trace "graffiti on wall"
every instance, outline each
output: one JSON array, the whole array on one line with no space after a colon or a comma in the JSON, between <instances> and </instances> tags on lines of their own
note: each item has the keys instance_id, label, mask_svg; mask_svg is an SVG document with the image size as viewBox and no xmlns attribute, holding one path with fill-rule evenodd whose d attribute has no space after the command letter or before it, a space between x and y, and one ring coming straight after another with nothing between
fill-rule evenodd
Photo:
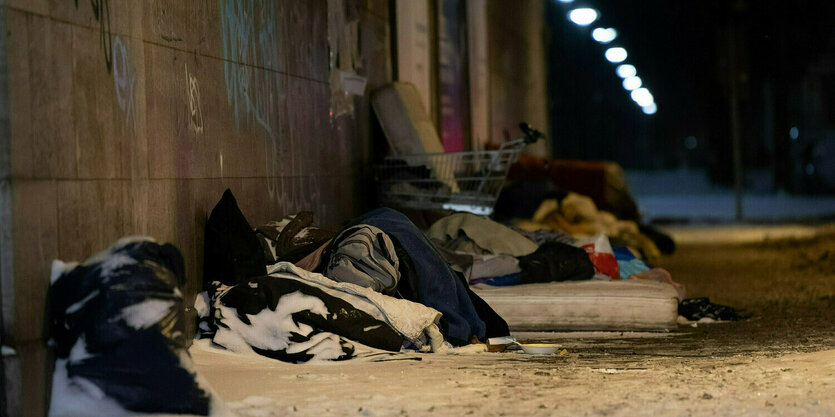
<instances>
[{"instance_id":1,"label":"graffiti on wall","mask_svg":"<svg viewBox=\"0 0 835 417\"><path fill-rule=\"evenodd\" d=\"M278 60L278 52L275 22L275 3L252 0L220 0L221 25L223 44L225 81L227 89L227 103L232 107L236 123L240 124L250 121L256 122L270 133L273 129L267 115L275 111L275 76L273 72L260 70L262 68L274 68Z\"/></svg>"},{"instance_id":2,"label":"graffiti on wall","mask_svg":"<svg viewBox=\"0 0 835 417\"><path fill-rule=\"evenodd\" d=\"M89 0L95 20L99 23L100 42L105 58L105 64L108 72L111 72L111 63L113 55L112 42L113 41L110 28L110 0ZM75 8L78 9L78 0L75 0Z\"/></svg>"},{"instance_id":3,"label":"graffiti on wall","mask_svg":"<svg viewBox=\"0 0 835 417\"><path fill-rule=\"evenodd\" d=\"M256 124L265 130L269 139L268 147L270 151L265 153L265 162L268 174L268 191L271 197L275 196L277 185L274 179L278 173L278 148L277 127L273 125L271 117L277 113L278 106L277 99L276 73L265 68L276 68L279 57L278 52L276 21L276 2L252 0L219 0L227 103L231 107L236 125Z\"/></svg>"},{"instance_id":4,"label":"graffiti on wall","mask_svg":"<svg viewBox=\"0 0 835 417\"><path fill-rule=\"evenodd\" d=\"M191 130L198 134L202 134L204 127L203 120L202 108L199 85L196 76L189 72L187 63L185 66L186 83L189 113L189 125Z\"/></svg>"},{"instance_id":5,"label":"graffiti on wall","mask_svg":"<svg viewBox=\"0 0 835 417\"><path fill-rule=\"evenodd\" d=\"M327 218L327 207L321 202L321 176L311 172L309 164L305 165L300 154L306 131L280 137L276 117L279 113L279 104L286 100L286 86L279 83L278 65L282 48L279 44L277 23L284 7L307 7L304 2L298 2L291 6L284 2L249 0L219 0L227 103L239 128L245 126L259 126L266 134L264 161L267 172L267 188L270 198L279 198L280 205L288 214L304 210L313 210L321 218ZM311 114L303 114L302 118L315 117ZM300 108L290 111L307 111Z\"/></svg>"},{"instance_id":6,"label":"graffiti on wall","mask_svg":"<svg viewBox=\"0 0 835 417\"><path fill-rule=\"evenodd\" d=\"M125 114L127 125L131 127L135 126L135 104L134 96L136 84L136 73L133 67L126 46L118 36L113 38L112 72L118 105Z\"/></svg>"}]
</instances>

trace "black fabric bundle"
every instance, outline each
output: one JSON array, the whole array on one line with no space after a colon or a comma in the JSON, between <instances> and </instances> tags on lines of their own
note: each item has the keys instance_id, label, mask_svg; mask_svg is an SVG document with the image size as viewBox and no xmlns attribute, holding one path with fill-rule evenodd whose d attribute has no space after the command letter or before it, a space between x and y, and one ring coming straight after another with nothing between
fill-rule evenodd
<instances>
[{"instance_id":1,"label":"black fabric bundle","mask_svg":"<svg viewBox=\"0 0 835 417\"><path fill-rule=\"evenodd\" d=\"M264 257L264 251L254 231L239 208L236 199L229 188L223 194L221 199L213 209L207 221L204 239L204 289L211 288L213 282L218 282L225 285L232 285L252 277L266 275L266 265Z\"/></svg>"},{"instance_id":2,"label":"black fabric bundle","mask_svg":"<svg viewBox=\"0 0 835 417\"><path fill-rule=\"evenodd\" d=\"M309 333L296 332L291 335L288 349L269 349L252 346L255 351L262 355L288 362L305 362L316 356L308 352L315 346L315 336L324 332L329 332L377 348L392 351L399 351L404 338L385 323L356 308L346 301L328 294L320 289L292 279L286 279L269 276L263 276L250 279L235 286L218 296L222 305L234 309L238 319L248 326L254 326L246 315L256 315L266 310L275 311L282 296L296 293L313 297L323 302L330 314L317 314L309 309L301 309L290 314L294 323L310 326L313 330ZM339 359L350 359L354 352L353 344L342 338L340 342L343 354ZM289 347L310 344L309 348L297 352ZM222 318L219 323L223 326Z\"/></svg>"},{"instance_id":3,"label":"black fabric bundle","mask_svg":"<svg viewBox=\"0 0 835 417\"><path fill-rule=\"evenodd\" d=\"M691 321L697 321L703 318L709 318L714 320L729 321L739 320L743 316L735 308L724 305L712 303L709 298L701 297L703 298L688 298L683 300L679 303L678 314Z\"/></svg>"},{"instance_id":4,"label":"black fabric bundle","mask_svg":"<svg viewBox=\"0 0 835 417\"><path fill-rule=\"evenodd\" d=\"M557 281L570 281L591 279L594 274L594 266L585 250L566 244L558 242L543 243L535 252L518 258L521 271L521 283L537 283Z\"/></svg>"},{"instance_id":5,"label":"black fabric bundle","mask_svg":"<svg viewBox=\"0 0 835 417\"><path fill-rule=\"evenodd\" d=\"M139 412L209 414L209 394L197 385L186 349L183 296L179 288L184 284L183 260L179 251L170 244L160 245L152 241L126 239L118 242L109 249L90 258L82 264L60 275L50 288L51 308L51 330L58 358L66 358L67 373L70 378L81 377L91 382L126 409Z\"/></svg>"},{"instance_id":6,"label":"black fabric bundle","mask_svg":"<svg viewBox=\"0 0 835 417\"><path fill-rule=\"evenodd\" d=\"M338 359L352 358L354 351L353 345L343 338L351 339L372 347L393 351L399 351L404 339L386 323L376 319L347 302L316 287L294 279L294 275L286 273L266 275L264 249L240 209L230 190L226 190L207 221L205 239L204 289L210 298L207 325L202 335L214 338L216 344L224 345L215 336L222 326L239 335L253 333L239 326L257 326L256 333L283 332L288 326L277 326L267 323L251 323L248 317L262 313L275 314L277 309L290 310L293 322L306 330L308 325L312 330L294 332L289 339L289 345L278 348L257 347L253 340L245 340L254 351L262 355L289 362L304 362L315 357L314 352L340 344L343 353ZM310 226L307 216L302 214L297 223L292 219L280 234ZM298 305L289 302L280 306L281 297L295 293L310 297ZM237 320L229 320L219 311L223 307L234 309ZM329 313L326 317L314 312L316 305L323 305ZM284 242L279 248L297 248ZM291 239L298 233L286 233ZM313 251L314 245L304 245ZM324 343L317 346L317 341Z\"/></svg>"}]
</instances>

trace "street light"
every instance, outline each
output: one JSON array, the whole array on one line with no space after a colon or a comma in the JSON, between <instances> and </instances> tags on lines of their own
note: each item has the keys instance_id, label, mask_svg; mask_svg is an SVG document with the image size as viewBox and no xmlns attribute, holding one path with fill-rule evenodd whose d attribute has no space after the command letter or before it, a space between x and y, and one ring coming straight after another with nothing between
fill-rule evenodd
<instances>
[{"instance_id":1,"label":"street light","mask_svg":"<svg viewBox=\"0 0 835 417\"><path fill-rule=\"evenodd\" d=\"M635 101L639 106L644 107L649 106L654 103L654 98L648 89L644 87L633 90L630 95L633 101Z\"/></svg>"},{"instance_id":2,"label":"street light","mask_svg":"<svg viewBox=\"0 0 835 417\"><path fill-rule=\"evenodd\" d=\"M587 26L593 22L598 18L598 13L596 10L589 8L578 8L570 11L568 16L571 21L576 24L580 26Z\"/></svg>"},{"instance_id":3,"label":"street light","mask_svg":"<svg viewBox=\"0 0 835 417\"><path fill-rule=\"evenodd\" d=\"M624 48L620 47L614 47L608 48L605 52L605 58L610 62L615 63L619 63L625 61L628 55L627 52Z\"/></svg>"},{"instance_id":4,"label":"street light","mask_svg":"<svg viewBox=\"0 0 835 417\"><path fill-rule=\"evenodd\" d=\"M624 89L628 91L632 91L636 89L641 87L642 81L639 77L635 76L631 76L624 79L622 83Z\"/></svg>"},{"instance_id":5,"label":"street light","mask_svg":"<svg viewBox=\"0 0 835 417\"><path fill-rule=\"evenodd\" d=\"M625 79L626 78L635 76L637 73L636 69L633 65L625 64L617 66L616 71L618 76Z\"/></svg>"},{"instance_id":6,"label":"street light","mask_svg":"<svg viewBox=\"0 0 835 417\"><path fill-rule=\"evenodd\" d=\"M592 36L594 40L598 42L603 44L607 44L614 40L617 36L617 31L612 28L597 28L592 31Z\"/></svg>"}]
</instances>

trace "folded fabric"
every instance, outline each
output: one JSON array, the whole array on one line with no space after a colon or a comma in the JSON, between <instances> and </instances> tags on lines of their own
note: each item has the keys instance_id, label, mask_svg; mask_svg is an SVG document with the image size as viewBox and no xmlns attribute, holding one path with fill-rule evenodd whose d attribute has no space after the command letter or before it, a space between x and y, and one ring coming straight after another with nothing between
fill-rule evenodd
<instances>
[{"instance_id":1,"label":"folded fabric","mask_svg":"<svg viewBox=\"0 0 835 417\"><path fill-rule=\"evenodd\" d=\"M443 259L450 267L463 284L479 318L485 323L485 338L508 336L510 334L508 326L505 320L492 309L489 305L470 289L471 279L468 275L472 270L474 259L482 255L472 254L452 251L445 248L436 239L431 239L435 248ZM519 270L517 258L510 257L513 261L513 269L518 280ZM401 260L407 262L407 265L412 265L408 255L401 250L399 255ZM403 286L399 288L401 295L409 291L413 294L417 293L414 289L407 286ZM413 272L413 268L406 267L404 270ZM417 278L411 281L416 282Z\"/></svg>"},{"instance_id":2,"label":"folded fabric","mask_svg":"<svg viewBox=\"0 0 835 417\"><path fill-rule=\"evenodd\" d=\"M305 362L311 360L340 360L352 358L354 351L353 340L371 347L392 351L399 351L405 339L418 348L425 345L437 348L443 340L433 340L440 313L419 304L386 296L369 289L352 284L335 282L319 274L305 271L289 263L281 262L269 268L270 275L252 278L233 287L220 286L212 300L217 330L212 337L213 342L236 352L254 352L288 362Z\"/></svg>"},{"instance_id":3,"label":"folded fabric","mask_svg":"<svg viewBox=\"0 0 835 417\"><path fill-rule=\"evenodd\" d=\"M405 338L419 347L430 341L426 339L426 331L441 318L441 313L435 309L418 303L385 295L367 288L348 283L336 282L322 275L302 270L289 263L279 263L268 268L268 272L272 275L279 274L286 278L291 278L320 288L327 293L350 301L352 305L377 319L385 322Z\"/></svg>"},{"instance_id":4,"label":"folded fabric","mask_svg":"<svg viewBox=\"0 0 835 417\"><path fill-rule=\"evenodd\" d=\"M426 236L403 214L388 208L379 208L354 219L350 224L369 224L379 228L392 237L398 257L401 261L401 279L397 291L405 298L431 307L442 313L439 325L441 331L450 343L457 345L467 344L475 337L484 341L486 329L484 321L479 317L465 286L457 278L454 273L440 256Z\"/></svg>"},{"instance_id":5,"label":"folded fabric","mask_svg":"<svg viewBox=\"0 0 835 417\"><path fill-rule=\"evenodd\" d=\"M430 228L427 233L431 238L443 241L456 239L462 232L477 245L492 254L499 255L523 256L534 252L538 246L529 239L510 228L488 218L468 213L457 213L436 221Z\"/></svg>"},{"instance_id":6,"label":"folded fabric","mask_svg":"<svg viewBox=\"0 0 835 417\"><path fill-rule=\"evenodd\" d=\"M445 247L443 242L434 239L430 239L431 242L441 258L447 263L452 270L458 273L465 274L465 279L469 280L469 277L465 273L471 269L474 261L475 254L471 253L454 251Z\"/></svg>"},{"instance_id":7,"label":"folded fabric","mask_svg":"<svg viewBox=\"0 0 835 417\"><path fill-rule=\"evenodd\" d=\"M634 258L630 260L617 260L620 279L628 279L630 275L636 274L650 270L650 267L646 263L639 259Z\"/></svg>"},{"instance_id":8,"label":"folded fabric","mask_svg":"<svg viewBox=\"0 0 835 417\"><path fill-rule=\"evenodd\" d=\"M473 263L469 270L464 273L465 277L470 281L474 279L512 274L522 272L519 263L519 259L515 257L507 255L475 255L473 258Z\"/></svg>"}]
</instances>

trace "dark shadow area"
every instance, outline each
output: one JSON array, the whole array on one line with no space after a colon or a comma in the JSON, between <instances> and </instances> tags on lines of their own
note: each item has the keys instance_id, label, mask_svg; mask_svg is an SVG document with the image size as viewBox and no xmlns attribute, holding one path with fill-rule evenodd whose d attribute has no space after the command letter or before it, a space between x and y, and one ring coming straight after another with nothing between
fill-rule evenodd
<instances>
[{"instance_id":1,"label":"dark shadow area","mask_svg":"<svg viewBox=\"0 0 835 417\"><path fill-rule=\"evenodd\" d=\"M706 171L713 184L731 186L734 182L732 142L734 119L731 109L732 97L736 96L738 127L745 184L751 188L764 175L765 191L783 190L795 193L821 193L835 191L835 94L835 29L831 24L835 3L812 1L693 1L687 2L600 0L589 5L600 12L599 19L587 27L576 26L565 15L572 8L586 6L579 3L546 2L549 66L549 114L556 158L615 160L628 170L674 170L685 169ZM630 98L615 70L617 65L606 61L604 51L611 46L621 46L629 52L625 62L635 66L639 77L655 98L657 113L648 116ZM617 29L617 38L606 46L592 40L591 31L599 27Z\"/></svg>"}]
</instances>

